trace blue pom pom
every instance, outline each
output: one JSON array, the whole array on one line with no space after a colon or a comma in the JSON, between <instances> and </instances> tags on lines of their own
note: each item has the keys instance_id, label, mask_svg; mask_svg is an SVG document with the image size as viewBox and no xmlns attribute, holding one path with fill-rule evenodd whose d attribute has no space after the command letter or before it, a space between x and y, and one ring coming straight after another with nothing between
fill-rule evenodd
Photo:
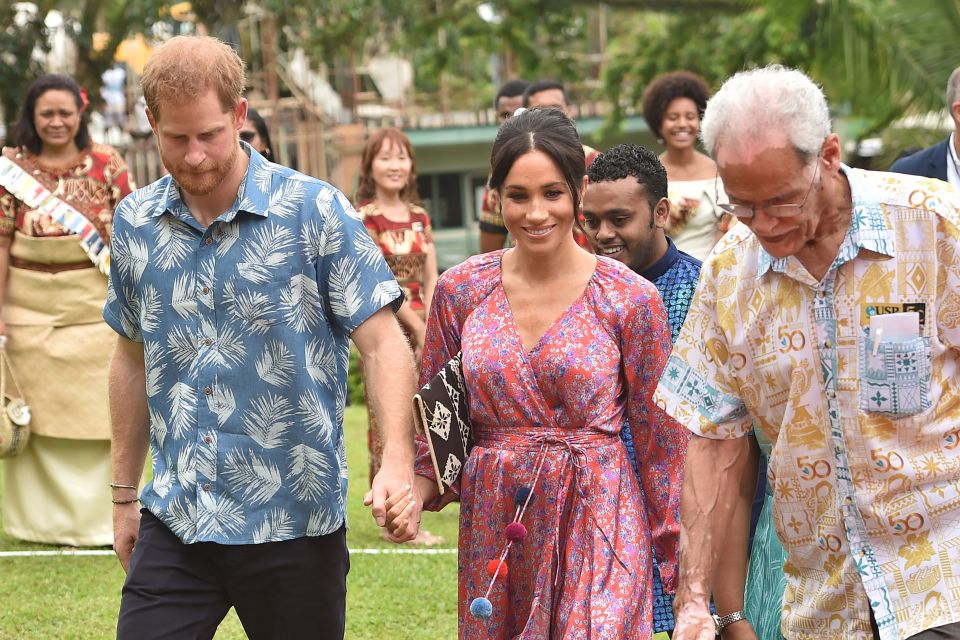
<instances>
[{"instance_id":1,"label":"blue pom pom","mask_svg":"<svg viewBox=\"0 0 960 640\"><path fill-rule=\"evenodd\" d=\"M526 502L532 490L528 487L521 487L516 490L514 497L514 502L516 507L522 507Z\"/></svg>"},{"instance_id":2,"label":"blue pom pom","mask_svg":"<svg viewBox=\"0 0 960 640\"><path fill-rule=\"evenodd\" d=\"M481 618L489 618L492 614L492 604L486 597L478 597L473 600L470 605L470 612L474 617Z\"/></svg>"}]
</instances>

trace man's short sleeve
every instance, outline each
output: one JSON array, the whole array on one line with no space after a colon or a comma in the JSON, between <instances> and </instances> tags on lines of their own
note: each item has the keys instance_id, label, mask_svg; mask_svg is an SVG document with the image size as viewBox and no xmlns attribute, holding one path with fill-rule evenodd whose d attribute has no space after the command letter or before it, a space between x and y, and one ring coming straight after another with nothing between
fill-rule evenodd
<instances>
[{"instance_id":1,"label":"man's short sleeve","mask_svg":"<svg viewBox=\"0 0 960 640\"><path fill-rule=\"evenodd\" d=\"M357 213L343 194L338 190L333 198L317 198L318 202L328 201L327 210L318 212L324 224L320 242L320 254L317 264L317 281L335 323L349 335L367 319L382 308L389 304L396 313L403 300L403 294L380 250L371 238Z\"/></svg>"},{"instance_id":2,"label":"man's short sleeve","mask_svg":"<svg viewBox=\"0 0 960 640\"><path fill-rule=\"evenodd\" d=\"M740 396L738 383L732 374L731 357L727 334L718 322L716 287L706 265L677 342L665 368L655 394L656 402L681 424L697 435L717 439L726 439L744 436L752 430L752 421Z\"/></svg>"},{"instance_id":3,"label":"man's short sleeve","mask_svg":"<svg viewBox=\"0 0 960 640\"><path fill-rule=\"evenodd\" d=\"M115 211L111 235L110 260L110 270L106 302L102 314L105 321L114 331L130 340L138 342L143 342L140 327L139 298L137 288L139 276L142 272L147 254L147 242L142 238L137 238L135 229L129 224L128 219L131 210L139 200L131 195L123 199Z\"/></svg>"}]
</instances>

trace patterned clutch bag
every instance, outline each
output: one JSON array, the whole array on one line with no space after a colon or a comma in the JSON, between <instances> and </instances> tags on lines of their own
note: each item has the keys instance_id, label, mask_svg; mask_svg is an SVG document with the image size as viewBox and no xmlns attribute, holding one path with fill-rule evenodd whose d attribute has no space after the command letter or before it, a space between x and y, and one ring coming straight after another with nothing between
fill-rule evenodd
<instances>
[{"instance_id":1,"label":"patterned clutch bag","mask_svg":"<svg viewBox=\"0 0 960 640\"><path fill-rule=\"evenodd\" d=\"M425 436L429 449L440 494L456 482L460 475L472 445L471 428L469 423L467 398L461 364L461 354L457 353L414 397L414 413L417 431Z\"/></svg>"}]
</instances>

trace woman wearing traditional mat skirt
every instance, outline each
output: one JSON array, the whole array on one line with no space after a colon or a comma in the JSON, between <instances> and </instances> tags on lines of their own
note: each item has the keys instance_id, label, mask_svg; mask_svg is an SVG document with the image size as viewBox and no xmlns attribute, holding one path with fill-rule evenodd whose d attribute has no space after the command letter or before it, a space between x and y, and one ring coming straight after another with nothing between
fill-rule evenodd
<instances>
[{"instance_id":1,"label":"woman wearing traditional mat skirt","mask_svg":"<svg viewBox=\"0 0 960 640\"><path fill-rule=\"evenodd\" d=\"M115 336L100 317L107 290L109 232L114 208L132 188L124 160L112 148L90 142L84 115L85 99L77 83L67 75L51 74L37 79L28 89L17 129L18 148L4 150L0 164L0 285L3 304L0 331L8 337L7 352L32 413L30 444L20 455L4 461L3 519L5 532L20 539L57 545L108 545L113 542L110 476L110 424L107 396L107 377Z\"/></svg>"}]
</instances>

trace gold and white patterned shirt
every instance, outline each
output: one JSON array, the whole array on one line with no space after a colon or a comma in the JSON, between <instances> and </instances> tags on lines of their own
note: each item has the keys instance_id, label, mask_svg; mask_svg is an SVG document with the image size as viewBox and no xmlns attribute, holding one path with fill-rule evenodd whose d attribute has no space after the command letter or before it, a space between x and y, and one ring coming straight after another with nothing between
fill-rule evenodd
<instances>
[{"instance_id":1,"label":"gold and white patterned shirt","mask_svg":"<svg viewBox=\"0 0 960 640\"><path fill-rule=\"evenodd\" d=\"M960 619L960 394L957 383L960 335L960 197L947 183L924 178L843 168L853 195L852 221L835 262L821 281L816 281L795 258L773 259L746 226L738 225L720 243L703 267L699 286L682 331L657 390L657 402L697 435L720 439L744 437L756 424L773 443L769 472L774 494L774 525L789 555L784 570L788 578L781 629L785 637L816 640L870 638L871 607L883 640L899 639ZM920 336L904 341L873 340L868 333L871 315L918 310L921 319Z\"/></svg>"}]
</instances>

